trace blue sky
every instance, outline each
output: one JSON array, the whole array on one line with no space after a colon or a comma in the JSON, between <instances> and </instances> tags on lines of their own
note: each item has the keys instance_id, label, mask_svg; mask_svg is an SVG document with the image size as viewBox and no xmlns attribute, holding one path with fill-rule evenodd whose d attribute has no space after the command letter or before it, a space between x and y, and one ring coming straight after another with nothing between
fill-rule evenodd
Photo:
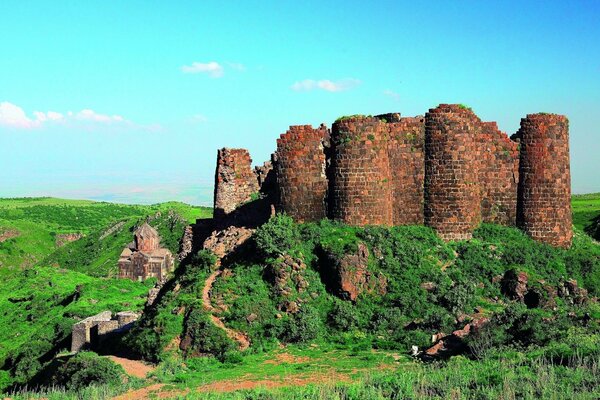
<instances>
[{"instance_id":1,"label":"blue sky","mask_svg":"<svg viewBox=\"0 0 600 400\"><path fill-rule=\"evenodd\" d=\"M248 147L256 164L264 162L275 148L277 136L293 124L329 124L340 115L398 112L408 116L421 114L440 103L469 104L482 119L497 121L501 130L513 134L524 114L543 111L565 114L570 118L573 189L576 193L600 191L600 1L466 2L357 2L351 1L211 2L189 1L159 2L137 1L0 1L0 197L43 195L131 202L177 200L210 205L216 152L219 147Z\"/></svg>"}]
</instances>

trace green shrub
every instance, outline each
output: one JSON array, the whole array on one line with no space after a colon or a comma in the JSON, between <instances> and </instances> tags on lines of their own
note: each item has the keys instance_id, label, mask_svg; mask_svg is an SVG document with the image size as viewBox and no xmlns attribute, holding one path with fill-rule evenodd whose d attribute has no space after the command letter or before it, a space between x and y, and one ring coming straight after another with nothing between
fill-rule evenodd
<instances>
[{"instance_id":1,"label":"green shrub","mask_svg":"<svg viewBox=\"0 0 600 400\"><path fill-rule=\"evenodd\" d=\"M80 390L91 385L119 385L124 373L123 368L106 358L101 357L92 352L81 352L68 360L58 368L52 378L52 384L73 390Z\"/></svg>"},{"instance_id":2,"label":"green shrub","mask_svg":"<svg viewBox=\"0 0 600 400\"><path fill-rule=\"evenodd\" d=\"M266 257L277 257L287 253L300 242L300 233L298 227L294 222L292 218L283 214L277 214L257 230L254 236L255 242L259 251Z\"/></svg>"},{"instance_id":3,"label":"green shrub","mask_svg":"<svg viewBox=\"0 0 600 400\"><path fill-rule=\"evenodd\" d=\"M186 355L199 354L210 354L223 361L227 353L235 350L235 345L227 336L223 330L215 326L208 315L203 311L199 309L193 309L188 313L185 323L185 337L189 338L190 344L186 351Z\"/></svg>"},{"instance_id":4,"label":"green shrub","mask_svg":"<svg viewBox=\"0 0 600 400\"><path fill-rule=\"evenodd\" d=\"M312 341L320 336L323 330L323 323L318 311L314 308L310 306L304 306L295 314L289 316L284 326L285 326L281 339L285 342L295 343Z\"/></svg>"}]
</instances>

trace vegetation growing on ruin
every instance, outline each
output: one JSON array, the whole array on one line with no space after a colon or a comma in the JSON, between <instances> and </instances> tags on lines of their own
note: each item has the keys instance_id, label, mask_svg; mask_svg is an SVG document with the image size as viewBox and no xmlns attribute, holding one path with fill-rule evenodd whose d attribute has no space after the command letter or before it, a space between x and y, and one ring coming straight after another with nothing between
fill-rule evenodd
<instances>
[{"instance_id":1,"label":"vegetation growing on ruin","mask_svg":"<svg viewBox=\"0 0 600 400\"><path fill-rule=\"evenodd\" d=\"M588 235L600 213L600 196L573 197L575 235L573 248L565 250L534 242L517 229L483 224L469 242L444 243L428 227L352 227L329 221L299 224L280 214L259 229L239 257L224 265L225 270L212 286L211 299L217 310L211 313L201 304L205 281L215 267L215 256L204 250L195 255L189 264L180 266L134 330L117 344L158 365L152 379L175 386L163 390L181 393L196 387L233 387L240 382L277 382L272 390L259 389L247 383L248 390L231 394L189 392L189 398L386 398L390 397L475 398L598 398L600 357L600 306L594 301L579 303L557 295L553 306L520 303L503 294L499 277L509 270L528 273L529 287L542 293L543 285L558 287L569 279L576 279L579 286L587 289L589 298L600 295L600 246ZM0 382L4 387L35 382L35 375L58 353L68 348L71 323L108 308L114 311L142 308L151 281L144 284L101 277L101 270L79 261L67 264L69 246L100 260L108 250L95 251L107 226L89 232L86 238L69 244L53 255L61 267L41 266L14 271L0 291L0 319L6 328L0 335ZM333 261L357 253L364 244L369 252L367 268L370 276L387 278L386 293L365 290L353 301L341 299L335 283L328 279ZM431 345L431 335L461 329L475 315L489 318L489 325L467 338L459 356L433 363L414 362L409 353L414 344L422 350ZM132 387L109 380L95 387L42 390L40 398L106 398ZM220 316L227 327L247 334L252 346L244 352L224 332L211 323L211 314ZM153 222L168 242L171 228L174 239L185 224L170 220L168 211ZM131 240L129 230L140 218L131 217L122 237ZM107 364L95 368L96 361L85 362L98 372L114 370ZM298 306L298 312L285 312L291 301ZM114 232L115 248L121 233Z\"/></svg>"}]
</instances>

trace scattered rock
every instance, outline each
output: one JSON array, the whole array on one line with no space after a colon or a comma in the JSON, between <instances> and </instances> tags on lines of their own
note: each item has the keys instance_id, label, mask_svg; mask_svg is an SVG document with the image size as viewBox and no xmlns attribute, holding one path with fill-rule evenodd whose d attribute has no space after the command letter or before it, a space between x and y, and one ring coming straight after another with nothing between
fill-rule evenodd
<instances>
[{"instance_id":1,"label":"scattered rock","mask_svg":"<svg viewBox=\"0 0 600 400\"><path fill-rule=\"evenodd\" d=\"M528 275L524 272L518 272L515 270L508 270L504 275L501 281L501 290L503 294L512 299L518 301L523 302L527 290Z\"/></svg>"},{"instance_id":2,"label":"scattered rock","mask_svg":"<svg viewBox=\"0 0 600 400\"><path fill-rule=\"evenodd\" d=\"M213 232L204 242L203 247L205 249L211 250L218 258L222 258L236 250L252 236L253 230L247 228L231 226L223 230Z\"/></svg>"},{"instance_id":3,"label":"scattered rock","mask_svg":"<svg viewBox=\"0 0 600 400\"><path fill-rule=\"evenodd\" d=\"M368 270L369 249L364 243L359 242L356 254L347 254L340 258L331 253L327 253L327 266L330 270L332 288L341 298L355 301L360 294L365 293L371 293L375 292L381 295L387 294L387 280L383 274L375 274Z\"/></svg>"},{"instance_id":4,"label":"scattered rock","mask_svg":"<svg viewBox=\"0 0 600 400\"><path fill-rule=\"evenodd\" d=\"M81 233L66 233L62 234L56 234L55 239L55 243L56 247L61 247L71 242L81 239L81 238L85 236Z\"/></svg>"}]
</instances>

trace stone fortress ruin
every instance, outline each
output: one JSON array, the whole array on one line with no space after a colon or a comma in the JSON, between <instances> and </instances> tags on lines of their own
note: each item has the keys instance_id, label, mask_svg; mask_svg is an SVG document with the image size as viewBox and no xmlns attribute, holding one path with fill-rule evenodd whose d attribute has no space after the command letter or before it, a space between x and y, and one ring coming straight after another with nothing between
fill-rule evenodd
<instances>
[{"instance_id":1,"label":"stone fortress ruin","mask_svg":"<svg viewBox=\"0 0 600 400\"><path fill-rule=\"evenodd\" d=\"M260 193L264 202L300 222L329 218L353 225L385 225L389 226L423 224L432 228L445 240L470 239L474 230L483 221L518 227L535 240L559 247L570 247L572 239L572 229L568 121L565 116L544 113L530 114L523 118L519 131L510 137L499 130L495 122L483 122L467 106L442 104L419 117L402 117L396 113L373 116L354 116L339 118L330 129L323 125L317 128L307 125L293 126L277 140L277 149L271 161L253 170L250 155L246 149L221 149L218 153L215 183L215 222L233 216Z\"/></svg>"}]
</instances>

